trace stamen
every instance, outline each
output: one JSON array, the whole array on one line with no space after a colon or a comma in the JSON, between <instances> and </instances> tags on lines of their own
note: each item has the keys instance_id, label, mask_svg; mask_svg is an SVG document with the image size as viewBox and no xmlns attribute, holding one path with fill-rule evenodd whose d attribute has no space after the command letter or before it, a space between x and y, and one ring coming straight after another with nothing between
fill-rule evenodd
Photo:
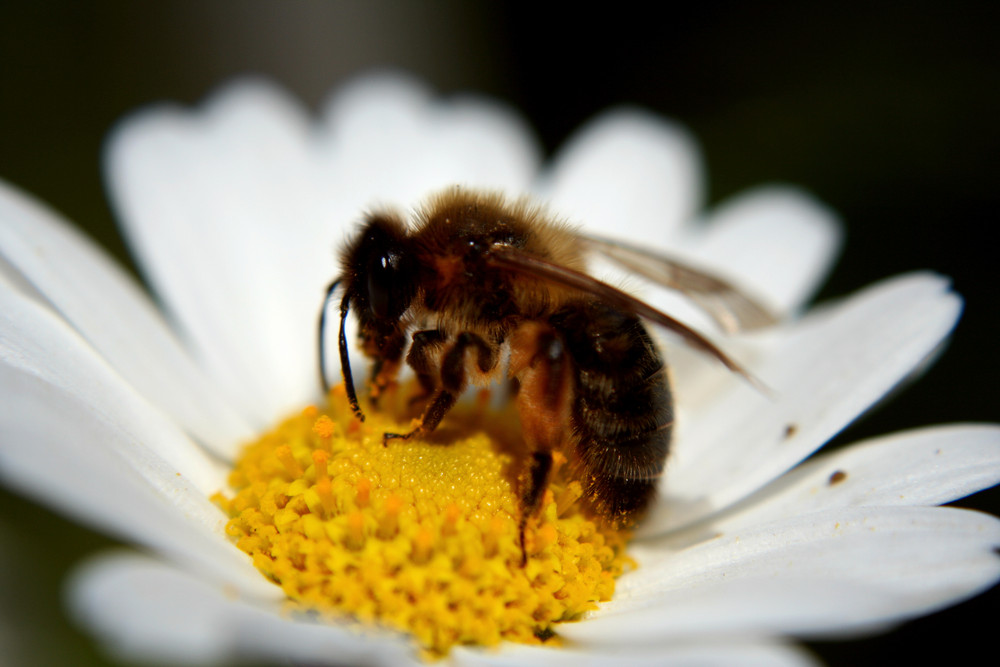
<instances>
[{"instance_id":1,"label":"stamen","mask_svg":"<svg viewBox=\"0 0 1000 667\"><path fill-rule=\"evenodd\" d=\"M275 455L293 479L301 477L303 473L302 468L295 459L292 454L290 446L286 445L281 445L275 451Z\"/></svg>"},{"instance_id":2,"label":"stamen","mask_svg":"<svg viewBox=\"0 0 1000 667\"><path fill-rule=\"evenodd\" d=\"M361 477L356 483L356 495L355 500L358 507L363 507L367 506L370 500L371 487L371 483L367 478Z\"/></svg>"},{"instance_id":3,"label":"stamen","mask_svg":"<svg viewBox=\"0 0 1000 667\"><path fill-rule=\"evenodd\" d=\"M329 517L336 514L336 501L333 496L332 491L331 484L329 479L322 479L317 482L314 488L317 495L322 505L324 517Z\"/></svg>"},{"instance_id":4,"label":"stamen","mask_svg":"<svg viewBox=\"0 0 1000 667\"><path fill-rule=\"evenodd\" d=\"M461 516L461 508L455 503L450 503L445 509L444 523L442 527L442 534L446 536L451 536L456 533L458 521Z\"/></svg>"},{"instance_id":5,"label":"stamen","mask_svg":"<svg viewBox=\"0 0 1000 667\"><path fill-rule=\"evenodd\" d=\"M348 532L345 543L351 550L358 550L363 546L365 537L364 531L365 517L360 511L355 510L348 515Z\"/></svg>"},{"instance_id":6,"label":"stamen","mask_svg":"<svg viewBox=\"0 0 1000 667\"><path fill-rule=\"evenodd\" d=\"M403 503L402 499L394 494L390 494L385 500L379 522L378 537L384 540L391 540L396 536L398 528L398 519Z\"/></svg>"},{"instance_id":7,"label":"stamen","mask_svg":"<svg viewBox=\"0 0 1000 667\"><path fill-rule=\"evenodd\" d=\"M582 485L577 481L571 481L559 495L556 506L556 514L561 517L582 497L583 493Z\"/></svg>"},{"instance_id":8,"label":"stamen","mask_svg":"<svg viewBox=\"0 0 1000 667\"><path fill-rule=\"evenodd\" d=\"M319 482L328 479L328 472L327 468L328 454L323 450L315 450L312 454L312 458L314 463L315 477L316 481Z\"/></svg>"},{"instance_id":9,"label":"stamen","mask_svg":"<svg viewBox=\"0 0 1000 667\"><path fill-rule=\"evenodd\" d=\"M627 535L591 521L578 504L583 487L565 477L572 466L558 465L540 511L528 523L525 538L528 559L523 567L519 538L518 473L526 458L510 417L494 415L481 405L464 417L457 408L427 443L416 439L381 444L384 432L406 432L405 419L395 420L368 408L364 425L354 418L343 387L333 389L328 410L309 406L248 446L229 478L236 495L212 497L231 517L225 529L263 574L280 585L296 609L343 619L344 613L364 623L378 623L411 633L430 659L444 655L454 644L494 645L504 640L535 644L558 641L558 623L572 621L612 595L615 578L630 564L623 551ZM381 410L392 410L389 392L380 401ZM404 414L406 402L401 396L393 414Z\"/></svg>"},{"instance_id":10,"label":"stamen","mask_svg":"<svg viewBox=\"0 0 1000 667\"><path fill-rule=\"evenodd\" d=\"M413 561L418 564L425 564L430 559L434 545L434 534L429 527L420 527L417 532L414 541L412 556Z\"/></svg>"},{"instance_id":11,"label":"stamen","mask_svg":"<svg viewBox=\"0 0 1000 667\"><path fill-rule=\"evenodd\" d=\"M336 426L332 419L325 415L321 415L316 421L313 427L313 432L322 439L329 439L335 434Z\"/></svg>"}]
</instances>

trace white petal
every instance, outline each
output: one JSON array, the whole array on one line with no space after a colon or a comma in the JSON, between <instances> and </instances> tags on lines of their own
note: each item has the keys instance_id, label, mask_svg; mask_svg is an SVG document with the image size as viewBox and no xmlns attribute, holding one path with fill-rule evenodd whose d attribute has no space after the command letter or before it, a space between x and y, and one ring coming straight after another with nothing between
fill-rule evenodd
<instances>
[{"instance_id":1,"label":"white petal","mask_svg":"<svg viewBox=\"0 0 1000 667\"><path fill-rule=\"evenodd\" d=\"M1 363L0 384L5 398L0 407L0 431L4 440L0 449L0 471L4 484L97 529L146 546L190 568L256 596L279 597L280 590L266 582L251 566L247 557L230 544L224 532L224 515L192 481L145 445L151 440L184 445L183 437L141 411L135 419L150 419L152 423L137 425L121 414L109 414L78 396L33 374L30 369ZM115 397L116 392L98 388L103 395Z\"/></svg>"},{"instance_id":2,"label":"white petal","mask_svg":"<svg viewBox=\"0 0 1000 667\"><path fill-rule=\"evenodd\" d=\"M121 658L203 664L241 659L270 660L300 664L333 665L420 665L405 639L387 632L362 634L343 627L293 620L281 611L280 605L255 605L239 599L219 587L151 559L131 554L109 554L91 561L77 571L70 583L70 609L78 621L101 637L107 646Z\"/></svg>"},{"instance_id":3,"label":"white petal","mask_svg":"<svg viewBox=\"0 0 1000 667\"><path fill-rule=\"evenodd\" d=\"M804 579L787 576L781 578L723 581L663 592L662 600L636 602L633 609L626 602L614 613L598 613L583 622L565 626L564 635L585 646L605 647L620 644L669 645L678 641L707 641L714 637L760 635L819 637L827 635L833 627L839 636L873 630L880 627L883 618L896 616L899 602L891 595L880 594L853 583Z\"/></svg>"},{"instance_id":4,"label":"white petal","mask_svg":"<svg viewBox=\"0 0 1000 667\"><path fill-rule=\"evenodd\" d=\"M144 449L165 462L189 480L206 495L219 488L224 479L220 467L184 435L177 426L145 401L129 386L60 318L45 307L14 290L6 279L0 277L0 367L12 378L22 375L31 376L86 403L99 418L130 432L143 441ZM11 407L12 402L24 400L13 390L6 387L4 393L9 399L4 406L5 417L11 422L11 428L18 428L19 412ZM31 411L34 416L48 409L52 419L58 419L58 411L47 406L39 399L39 406Z\"/></svg>"},{"instance_id":5,"label":"white petal","mask_svg":"<svg viewBox=\"0 0 1000 667\"><path fill-rule=\"evenodd\" d=\"M377 204L407 209L422 203L429 194L455 184L501 190L516 195L525 192L540 162L540 150L523 118L496 102L470 96L438 101L424 85L403 75L366 76L338 90L326 107L321 138L323 153L333 165L329 183L338 193L331 200L344 222L357 220L365 209Z\"/></svg>"},{"instance_id":6,"label":"white petal","mask_svg":"<svg viewBox=\"0 0 1000 667\"><path fill-rule=\"evenodd\" d=\"M620 110L602 115L580 130L558 154L550 170L538 184L537 191L551 204L551 210L589 233L619 238L640 244L667 247L683 223L693 217L701 203L703 186L701 181L702 171L697 147L687 131L656 116L635 110Z\"/></svg>"},{"instance_id":7,"label":"white petal","mask_svg":"<svg viewBox=\"0 0 1000 667\"><path fill-rule=\"evenodd\" d=\"M314 357L305 351L314 349L313 336L323 281L330 275L330 254L312 233L318 227L307 156L307 119L283 94L261 84L244 82L230 87L211 100L202 113L189 115L170 108L153 108L122 122L108 143L107 174L111 193L126 233L150 281L201 362L255 427L266 424L313 397L316 387Z\"/></svg>"},{"instance_id":8,"label":"white petal","mask_svg":"<svg viewBox=\"0 0 1000 667\"><path fill-rule=\"evenodd\" d=\"M72 325L109 364L150 401L165 411L195 437L218 453L230 453L233 445L250 437L249 427L221 398L217 389L178 344L145 294L100 248L78 233L51 211L0 181L0 257L43 297L48 304Z\"/></svg>"},{"instance_id":9,"label":"white petal","mask_svg":"<svg viewBox=\"0 0 1000 667\"><path fill-rule=\"evenodd\" d=\"M202 663L248 658L321 665L421 665L407 639L388 633L371 632L364 634L342 627L292 620L271 607L253 606L195 578L143 557L127 554L101 556L81 568L70 582L71 611L81 624L96 632L119 658ZM772 640L716 637L705 642L677 640L671 646L602 649L598 647L549 649L506 644L498 649L455 648L443 663L459 666L484 665L594 665L765 665L786 666L816 664L805 651Z\"/></svg>"},{"instance_id":10,"label":"white petal","mask_svg":"<svg viewBox=\"0 0 1000 667\"><path fill-rule=\"evenodd\" d=\"M737 378L722 377L717 388L718 395L699 409L685 412L686 387L677 386L679 413L675 443L661 487L661 500L641 527L644 534L653 534L694 521L733 503L778 477L819 447L914 371L940 344L953 327L961 308L960 298L949 290L945 279L929 274L913 274L877 284L841 304L812 314L760 341L761 358L748 365L774 392L773 398L758 392Z\"/></svg>"},{"instance_id":11,"label":"white petal","mask_svg":"<svg viewBox=\"0 0 1000 667\"><path fill-rule=\"evenodd\" d=\"M6 484L100 529L146 545L176 559L262 595L269 588L224 534L224 514L208 500L208 495L223 487L226 469L203 452L177 426L135 392L60 318L47 308L11 288L7 280L0 278L0 392L5 398L0 404L0 472Z\"/></svg>"},{"instance_id":12,"label":"white petal","mask_svg":"<svg viewBox=\"0 0 1000 667\"><path fill-rule=\"evenodd\" d=\"M905 432L860 443L815 458L801 465L729 510L723 516L709 521L713 531L730 532L750 525L799 514L842 507L907 505L924 506L945 504L1000 483L1000 427L989 425L950 425ZM696 525L686 531L704 530Z\"/></svg>"},{"instance_id":13,"label":"white petal","mask_svg":"<svg viewBox=\"0 0 1000 667\"><path fill-rule=\"evenodd\" d=\"M756 189L726 202L712 212L704 224L692 227L677 249L682 257L690 259L732 282L781 314L800 308L812 295L826 277L838 253L842 240L842 230L835 214L808 195L792 188L771 187Z\"/></svg>"},{"instance_id":14,"label":"white petal","mask_svg":"<svg viewBox=\"0 0 1000 667\"><path fill-rule=\"evenodd\" d=\"M851 633L931 612L981 592L1000 579L1000 562L994 549L1000 544L1000 520L981 513L950 508L862 507L803 514L715 536L708 526L699 543L687 547L688 535L665 537L651 543L634 545L633 554L641 566L619 580L616 596L573 634L599 643L641 641L655 630L660 641L697 632L790 632L804 634Z\"/></svg>"},{"instance_id":15,"label":"white petal","mask_svg":"<svg viewBox=\"0 0 1000 667\"><path fill-rule=\"evenodd\" d=\"M677 640L668 645L651 648L640 646L624 646L604 647L592 646L549 648L506 644L500 652L490 652L460 647L453 650L452 664L463 667L482 665L488 667L636 667L681 666L728 667L734 665L745 667L788 667L819 664L803 648L787 645L775 640L748 638L715 637L704 641ZM567 623L559 629L575 627Z\"/></svg>"}]
</instances>

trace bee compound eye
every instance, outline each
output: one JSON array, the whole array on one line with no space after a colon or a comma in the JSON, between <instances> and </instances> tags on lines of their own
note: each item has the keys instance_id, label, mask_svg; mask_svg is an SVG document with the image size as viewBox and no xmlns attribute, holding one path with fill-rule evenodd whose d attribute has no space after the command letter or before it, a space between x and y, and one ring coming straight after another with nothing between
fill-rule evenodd
<instances>
[{"instance_id":1,"label":"bee compound eye","mask_svg":"<svg viewBox=\"0 0 1000 667\"><path fill-rule=\"evenodd\" d=\"M392 297L396 275L396 263L391 255L387 253L378 256L369 268L367 284L370 310L377 318L388 318L394 315L393 301Z\"/></svg>"}]
</instances>

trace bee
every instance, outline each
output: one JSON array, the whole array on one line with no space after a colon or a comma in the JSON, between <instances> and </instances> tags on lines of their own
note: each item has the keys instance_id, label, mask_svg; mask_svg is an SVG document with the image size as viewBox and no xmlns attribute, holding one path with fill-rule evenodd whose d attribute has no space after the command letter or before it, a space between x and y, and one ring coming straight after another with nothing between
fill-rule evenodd
<instances>
[{"instance_id":1,"label":"bee","mask_svg":"<svg viewBox=\"0 0 1000 667\"><path fill-rule=\"evenodd\" d=\"M351 371L345 326L350 310L357 316L362 351L372 362L370 392L374 401L395 382L404 361L415 373L426 406L416 428L406 433L384 433L384 442L424 437L434 431L467 387L507 379L515 380L517 409L529 455L519 478L519 534L523 559L525 524L539 509L552 472L554 451L563 451L584 491L582 498L596 516L618 527L633 524L650 504L669 451L674 420L672 395L666 366L643 321L666 328L751 381L750 375L700 333L636 298L585 273L585 256L595 252L642 276L685 293L728 330L760 326L773 320L764 308L722 280L645 250L612 241L582 236L526 199L509 202L500 194L453 188L432 197L410 225L393 212L367 214L359 233L342 249L340 275L328 288L319 320L320 381L326 391L324 332L328 302L342 286L338 348L347 397L355 416L364 421Z\"/></svg>"}]
</instances>

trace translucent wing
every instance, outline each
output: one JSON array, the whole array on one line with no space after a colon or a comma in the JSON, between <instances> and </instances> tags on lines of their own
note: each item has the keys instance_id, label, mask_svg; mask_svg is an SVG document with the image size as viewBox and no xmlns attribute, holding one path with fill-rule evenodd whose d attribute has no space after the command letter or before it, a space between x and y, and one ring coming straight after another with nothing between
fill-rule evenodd
<instances>
[{"instance_id":1,"label":"translucent wing","mask_svg":"<svg viewBox=\"0 0 1000 667\"><path fill-rule=\"evenodd\" d=\"M509 246L496 245L486 253L486 263L492 266L513 271L591 295L625 311L631 312L682 337L689 345L715 358L732 371L741 375L762 392L768 393L768 389L758 380L701 334L679 321L635 297L591 276Z\"/></svg>"},{"instance_id":2,"label":"translucent wing","mask_svg":"<svg viewBox=\"0 0 1000 667\"><path fill-rule=\"evenodd\" d=\"M724 280L653 251L613 240L596 237L581 235L580 240L585 248L610 260L626 270L646 278L662 286L680 291L703 309L728 333L757 329L776 323L776 317L757 301Z\"/></svg>"}]
</instances>

